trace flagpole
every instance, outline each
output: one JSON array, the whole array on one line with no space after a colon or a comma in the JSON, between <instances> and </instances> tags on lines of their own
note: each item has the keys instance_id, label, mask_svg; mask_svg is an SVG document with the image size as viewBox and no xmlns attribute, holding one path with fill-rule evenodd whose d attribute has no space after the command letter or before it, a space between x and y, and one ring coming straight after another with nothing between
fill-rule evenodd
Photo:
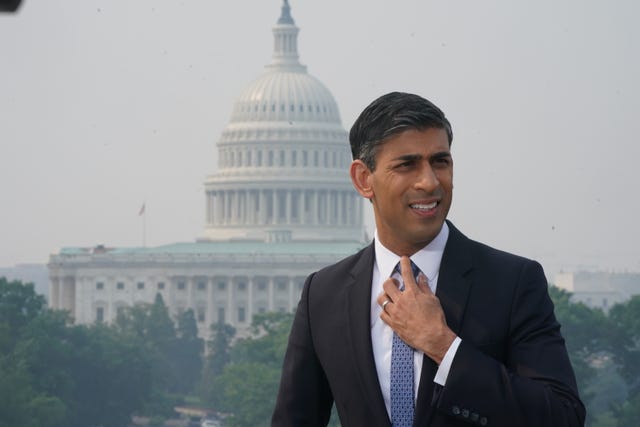
<instances>
[{"instance_id":1,"label":"flagpole","mask_svg":"<svg viewBox=\"0 0 640 427\"><path fill-rule=\"evenodd\" d=\"M146 248L146 208L145 211L143 214L143 247Z\"/></svg>"},{"instance_id":2,"label":"flagpole","mask_svg":"<svg viewBox=\"0 0 640 427\"><path fill-rule=\"evenodd\" d=\"M146 248L146 202L143 202L143 203L139 211L139 216L142 216L142 246Z\"/></svg>"}]
</instances>

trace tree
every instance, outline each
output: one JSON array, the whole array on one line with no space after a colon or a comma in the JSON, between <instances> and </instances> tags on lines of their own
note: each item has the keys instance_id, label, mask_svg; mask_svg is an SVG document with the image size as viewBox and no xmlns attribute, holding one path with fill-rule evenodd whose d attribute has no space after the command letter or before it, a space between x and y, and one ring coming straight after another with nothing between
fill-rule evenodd
<instances>
[{"instance_id":1,"label":"tree","mask_svg":"<svg viewBox=\"0 0 640 427\"><path fill-rule=\"evenodd\" d=\"M16 426L27 427L57 427L66 425L66 407L60 399L36 392L31 385L31 376L23 363L17 360L12 356L0 356L0 405L0 427L12 427Z\"/></svg>"},{"instance_id":2,"label":"tree","mask_svg":"<svg viewBox=\"0 0 640 427\"><path fill-rule=\"evenodd\" d=\"M171 361L173 368L176 373L176 380L172 386L172 392L186 394L193 392L197 382L202 373L203 362L202 361L204 344L202 339L198 337L198 330L193 310L190 309L183 312L178 316L177 327L177 336L174 342L171 354Z\"/></svg>"},{"instance_id":3,"label":"tree","mask_svg":"<svg viewBox=\"0 0 640 427\"><path fill-rule=\"evenodd\" d=\"M5 277L0 277L0 354L5 354L12 350L20 336L24 327L34 318L44 310L46 306L46 302L43 296L36 293L32 283L23 284L21 281L7 281Z\"/></svg>"},{"instance_id":4,"label":"tree","mask_svg":"<svg viewBox=\"0 0 640 427\"><path fill-rule=\"evenodd\" d=\"M242 362L237 364L233 363L226 366L219 382L222 386L222 406L225 411L232 414L227 420L227 424L236 427L251 427L268 426L270 422L270 417L275 403L280 375L280 369L261 363Z\"/></svg>"},{"instance_id":5,"label":"tree","mask_svg":"<svg viewBox=\"0 0 640 427\"><path fill-rule=\"evenodd\" d=\"M228 421L232 426L243 427L268 425L275 402L280 378L281 368L289 332L293 318L290 313L268 313L256 315L253 319L251 336L238 340L231 350L231 362L225 366L222 374L214 383L219 394L220 406L222 410L232 414Z\"/></svg>"},{"instance_id":6,"label":"tree","mask_svg":"<svg viewBox=\"0 0 640 427\"><path fill-rule=\"evenodd\" d=\"M630 390L630 394L634 395L640 393L640 295L636 295L626 302L621 304L617 304L611 308L609 316L613 325L609 335L612 342L612 347L617 349L614 356L616 361L619 365L623 376L627 381Z\"/></svg>"},{"instance_id":7,"label":"tree","mask_svg":"<svg viewBox=\"0 0 640 427\"><path fill-rule=\"evenodd\" d=\"M225 366L229 363L231 358L230 353L231 343L235 335L235 329L230 325L222 323L212 324L213 339L207 342L208 350L208 354L205 360L201 382L199 388L202 401L213 408L220 408L222 400L222 391L219 381Z\"/></svg>"}]
</instances>

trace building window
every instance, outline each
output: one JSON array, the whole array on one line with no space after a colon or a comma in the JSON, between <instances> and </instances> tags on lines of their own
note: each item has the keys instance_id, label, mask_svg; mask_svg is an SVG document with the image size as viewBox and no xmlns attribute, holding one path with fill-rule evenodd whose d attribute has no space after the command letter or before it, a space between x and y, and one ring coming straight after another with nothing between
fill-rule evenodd
<instances>
[{"instance_id":1,"label":"building window","mask_svg":"<svg viewBox=\"0 0 640 427\"><path fill-rule=\"evenodd\" d=\"M280 154L280 160L279 164L280 166L284 166L285 164L285 154L284 150L280 150L279 156Z\"/></svg>"},{"instance_id":2,"label":"building window","mask_svg":"<svg viewBox=\"0 0 640 427\"><path fill-rule=\"evenodd\" d=\"M258 151L257 154L257 165L255 166L262 166L262 151Z\"/></svg>"},{"instance_id":3,"label":"building window","mask_svg":"<svg viewBox=\"0 0 640 427\"><path fill-rule=\"evenodd\" d=\"M303 152L302 150L302 165L306 167L307 165L308 167L308 153L305 149Z\"/></svg>"},{"instance_id":4,"label":"building window","mask_svg":"<svg viewBox=\"0 0 640 427\"><path fill-rule=\"evenodd\" d=\"M104 288L104 283L102 282L97 282L96 285L96 290L103 290Z\"/></svg>"},{"instance_id":5,"label":"building window","mask_svg":"<svg viewBox=\"0 0 640 427\"><path fill-rule=\"evenodd\" d=\"M125 286L123 282L117 282L117 286L116 286L118 290L124 290L125 288Z\"/></svg>"},{"instance_id":6,"label":"building window","mask_svg":"<svg viewBox=\"0 0 640 427\"><path fill-rule=\"evenodd\" d=\"M277 284L277 289L280 291L282 291L286 290L286 282L284 281L278 281Z\"/></svg>"},{"instance_id":7,"label":"building window","mask_svg":"<svg viewBox=\"0 0 640 427\"><path fill-rule=\"evenodd\" d=\"M144 282L138 282L137 285L137 289L139 290L143 290L144 288Z\"/></svg>"},{"instance_id":8,"label":"building window","mask_svg":"<svg viewBox=\"0 0 640 427\"><path fill-rule=\"evenodd\" d=\"M241 282L239 283L238 284L238 290L243 291L246 289L246 284L245 282Z\"/></svg>"},{"instance_id":9,"label":"building window","mask_svg":"<svg viewBox=\"0 0 640 427\"><path fill-rule=\"evenodd\" d=\"M238 322L244 323L246 321L245 308L243 307L239 307L238 310Z\"/></svg>"},{"instance_id":10,"label":"building window","mask_svg":"<svg viewBox=\"0 0 640 427\"><path fill-rule=\"evenodd\" d=\"M279 306L278 308L278 312L283 313L287 312L286 311L286 308L283 306Z\"/></svg>"},{"instance_id":11,"label":"building window","mask_svg":"<svg viewBox=\"0 0 640 427\"><path fill-rule=\"evenodd\" d=\"M225 311L224 307L219 307L218 310L218 319L217 319L219 324L225 323Z\"/></svg>"},{"instance_id":12,"label":"building window","mask_svg":"<svg viewBox=\"0 0 640 427\"><path fill-rule=\"evenodd\" d=\"M273 151L268 151L268 155L267 166L273 166Z\"/></svg>"},{"instance_id":13,"label":"building window","mask_svg":"<svg viewBox=\"0 0 640 427\"><path fill-rule=\"evenodd\" d=\"M203 291L206 289L206 283L201 281L202 282L198 282L197 287L198 290Z\"/></svg>"},{"instance_id":14,"label":"building window","mask_svg":"<svg viewBox=\"0 0 640 427\"><path fill-rule=\"evenodd\" d=\"M205 321L205 309L203 308L198 308L197 311L197 321L201 323Z\"/></svg>"},{"instance_id":15,"label":"building window","mask_svg":"<svg viewBox=\"0 0 640 427\"><path fill-rule=\"evenodd\" d=\"M181 281L177 283L177 289L180 290L185 290L186 286L186 283L182 281Z\"/></svg>"},{"instance_id":16,"label":"building window","mask_svg":"<svg viewBox=\"0 0 640 427\"><path fill-rule=\"evenodd\" d=\"M291 162L293 167L297 166L297 152L295 151L294 150L291 154Z\"/></svg>"},{"instance_id":17,"label":"building window","mask_svg":"<svg viewBox=\"0 0 640 427\"><path fill-rule=\"evenodd\" d=\"M603 298L602 304L603 308L607 308L608 306L608 300L607 298Z\"/></svg>"},{"instance_id":18,"label":"building window","mask_svg":"<svg viewBox=\"0 0 640 427\"><path fill-rule=\"evenodd\" d=\"M259 291L265 291L266 289L266 282L262 280L260 280L257 285L257 287Z\"/></svg>"},{"instance_id":19,"label":"building window","mask_svg":"<svg viewBox=\"0 0 640 427\"><path fill-rule=\"evenodd\" d=\"M262 314L266 312L266 308L261 306L261 307L258 308L258 313Z\"/></svg>"},{"instance_id":20,"label":"building window","mask_svg":"<svg viewBox=\"0 0 640 427\"><path fill-rule=\"evenodd\" d=\"M218 282L217 286L218 288L218 290L222 291L226 289L226 284L223 282Z\"/></svg>"},{"instance_id":21,"label":"building window","mask_svg":"<svg viewBox=\"0 0 640 427\"><path fill-rule=\"evenodd\" d=\"M160 290L164 290L165 288L165 283L163 282L158 282L157 285L157 289Z\"/></svg>"},{"instance_id":22,"label":"building window","mask_svg":"<svg viewBox=\"0 0 640 427\"><path fill-rule=\"evenodd\" d=\"M104 308L102 307L98 307L96 310L96 322L98 323L102 323L104 320Z\"/></svg>"}]
</instances>

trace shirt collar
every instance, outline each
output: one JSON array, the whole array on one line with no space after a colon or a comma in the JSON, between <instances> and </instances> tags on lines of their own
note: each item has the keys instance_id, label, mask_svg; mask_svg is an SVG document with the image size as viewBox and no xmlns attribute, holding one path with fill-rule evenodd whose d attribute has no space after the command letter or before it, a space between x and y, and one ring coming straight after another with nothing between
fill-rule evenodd
<instances>
[{"instance_id":1,"label":"shirt collar","mask_svg":"<svg viewBox=\"0 0 640 427\"><path fill-rule=\"evenodd\" d=\"M430 283L437 277L439 270L442 257L449 233L449 227L445 221L442 227L438 234L430 243L410 257L410 258L428 278ZM393 273L395 267L399 261L400 257L385 247L380 241L378 237L377 228L374 233L374 239L375 261L381 277L390 277Z\"/></svg>"}]
</instances>

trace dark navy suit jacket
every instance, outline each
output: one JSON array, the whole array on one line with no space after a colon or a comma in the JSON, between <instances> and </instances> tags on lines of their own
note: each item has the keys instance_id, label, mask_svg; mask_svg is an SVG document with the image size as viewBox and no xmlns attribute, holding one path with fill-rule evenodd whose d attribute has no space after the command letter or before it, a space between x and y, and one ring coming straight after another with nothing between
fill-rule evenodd
<instances>
[{"instance_id":1,"label":"dark navy suit jacket","mask_svg":"<svg viewBox=\"0 0 640 427\"><path fill-rule=\"evenodd\" d=\"M414 426L453 427L474 425L504 427L584 426L585 410L579 398L573 372L547 290L547 282L541 266L536 262L497 250L468 239L449 222L450 232L441 263L436 294L440 299L449 327L462 339L444 388L432 382L438 366L425 355L417 399ZM370 245L358 253L311 275L306 280L289 339L276 406L272 418L272 426L326 426L334 401L343 427L391 426L380 389L373 356L370 332L370 310L374 247Z\"/></svg>"}]
</instances>

